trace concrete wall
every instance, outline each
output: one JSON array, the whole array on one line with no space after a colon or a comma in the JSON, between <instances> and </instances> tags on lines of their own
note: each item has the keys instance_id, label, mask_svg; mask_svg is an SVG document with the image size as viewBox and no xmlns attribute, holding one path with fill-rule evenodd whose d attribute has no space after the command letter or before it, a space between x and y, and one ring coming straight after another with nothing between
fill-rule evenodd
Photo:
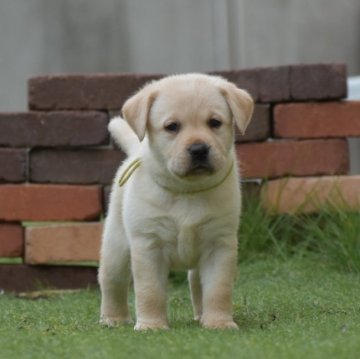
<instances>
[{"instance_id":1,"label":"concrete wall","mask_svg":"<svg viewBox=\"0 0 360 359\"><path fill-rule=\"evenodd\" d=\"M111 71L170 72L196 71L294 63L340 60L348 64L350 74L360 73L360 2L356 0L247 0L146 0L62 0L5 0L0 3L0 110L26 109L26 80L29 75L52 72L107 72Z\"/></svg>"},{"instance_id":2,"label":"concrete wall","mask_svg":"<svg viewBox=\"0 0 360 359\"><path fill-rule=\"evenodd\" d=\"M340 61L347 62L350 74L360 74L360 0L154 0L1 0L0 5L0 111L26 110L26 80L31 75L46 73L81 72L177 72L237 68L305 62Z\"/></svg>"}]
</instances>

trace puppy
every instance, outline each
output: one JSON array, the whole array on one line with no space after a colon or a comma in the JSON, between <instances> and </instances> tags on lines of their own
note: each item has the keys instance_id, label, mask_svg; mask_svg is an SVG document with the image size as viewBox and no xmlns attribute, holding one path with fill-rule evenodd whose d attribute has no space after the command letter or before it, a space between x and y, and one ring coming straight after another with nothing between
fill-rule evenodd
<instances>
[{"instance_id":1,"label":"puppy","mask_svg":"<svg viewBox=\"0 0 360 359\"><path fill-rule=\"evenodd\" d=\"M195 319L207 328L238 328L232 317L232 292L237 260L237 233L241 208L241 197L234 145L234 123L243 134L253 112L253 102L248 93L222 78L200 74L186 74L170 76L148 84L125 103L122 109L123 119L119 117L110 121L109 130L114 138L127 154L128 158L119 169L114 180L102 241L99 275L101 291L101 323L112 326L121 323L131 323L127 297L132 272L134 284L136 309L136 330L168 328L166 305L166 287L170 270L187 270Z\"/></svg>"}]
</instances>

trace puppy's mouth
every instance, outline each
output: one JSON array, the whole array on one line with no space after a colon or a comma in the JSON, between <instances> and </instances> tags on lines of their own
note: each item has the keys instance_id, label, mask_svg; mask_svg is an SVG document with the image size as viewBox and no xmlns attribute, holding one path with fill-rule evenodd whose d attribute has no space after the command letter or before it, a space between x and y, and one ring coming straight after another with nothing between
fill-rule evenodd
<instances>
[{"instance_id":1,"label":"puppy's mouth","mask_svg":"<svg viewBox=\"0 0 360 359\"><path fill-rule=\"evenodd\" d=\"M213 167L208 163L200 163L196 164L192 164L192 165L187 172L186 172L184 177L193 176L207 176L212 175L215 171Z\"/></svg>"},{"instance_id":2,"label":"puppy's mouth","mask_svg":"<svg viewBox=\"0 0 360 359\"><path fill-rule=\"evenodd\" d=\"M211 147L207 143L203 142L195 142L186 148L186 151L189 157L189 167L184 176L196 176L211 175L214 171L214 167L211 165L210 156Z\"/></svg>"}]
</instances>

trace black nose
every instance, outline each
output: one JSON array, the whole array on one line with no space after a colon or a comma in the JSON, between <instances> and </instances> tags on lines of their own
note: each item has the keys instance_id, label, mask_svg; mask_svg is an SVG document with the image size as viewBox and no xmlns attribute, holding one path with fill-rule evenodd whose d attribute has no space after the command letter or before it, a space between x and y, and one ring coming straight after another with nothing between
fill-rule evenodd
<instances>
[{"instance_id":1,"label":"black nose","mask_svg":"<svg viewBox=\"0 0 360 359\"><path fill-rule=\"evenodd\" d=\"M190 155L192 159L198 162L202 162L207 160L210 148L207 144L203 143L195 143L191 145L190 145L187 150Z\"/></svg>"}]
</instances>

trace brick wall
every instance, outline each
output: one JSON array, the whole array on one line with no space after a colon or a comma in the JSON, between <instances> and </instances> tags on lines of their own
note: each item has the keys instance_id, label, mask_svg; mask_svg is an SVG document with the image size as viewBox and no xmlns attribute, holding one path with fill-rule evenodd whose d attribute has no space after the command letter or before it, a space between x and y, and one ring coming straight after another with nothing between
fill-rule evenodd
<instances>
[{"instance_id":1,"label":"brick wall","mask_svg":"<svg viewBox=\"0 0 360 359\"><path fill-rule=\"evenodd\" d=\"M28 85L29 113L0 113L0 259L0 288L7 290L28 290L39 284L58 287L71 288L96 284L96 266L84 265L98 261L102 223L111 181L117 167L124 157L123 153L112 145L107 130L108 119L120 109L124 101L148 80L161 78L161 75L113 74L42 76L29 79ZM259 68L234 71L216 72L250 92L257 103L253 119L245 136L236 135L236 148L241 161L241 169L244 179L266 179L261 192L261 199L266 209L277 212L316 211L318 203L324 203L330 198L336 202L333 186L341 189L342 198L355 207L360 201L360 178L347 176L349 165L347 136L360 136L360 102L342 101L346 96L346 67L342 64L315 64ZM313 196L315 190L318 202L302 205L305 199ZM16 258L16 264L4 264Z\"/></svg>"}]
</instances>

